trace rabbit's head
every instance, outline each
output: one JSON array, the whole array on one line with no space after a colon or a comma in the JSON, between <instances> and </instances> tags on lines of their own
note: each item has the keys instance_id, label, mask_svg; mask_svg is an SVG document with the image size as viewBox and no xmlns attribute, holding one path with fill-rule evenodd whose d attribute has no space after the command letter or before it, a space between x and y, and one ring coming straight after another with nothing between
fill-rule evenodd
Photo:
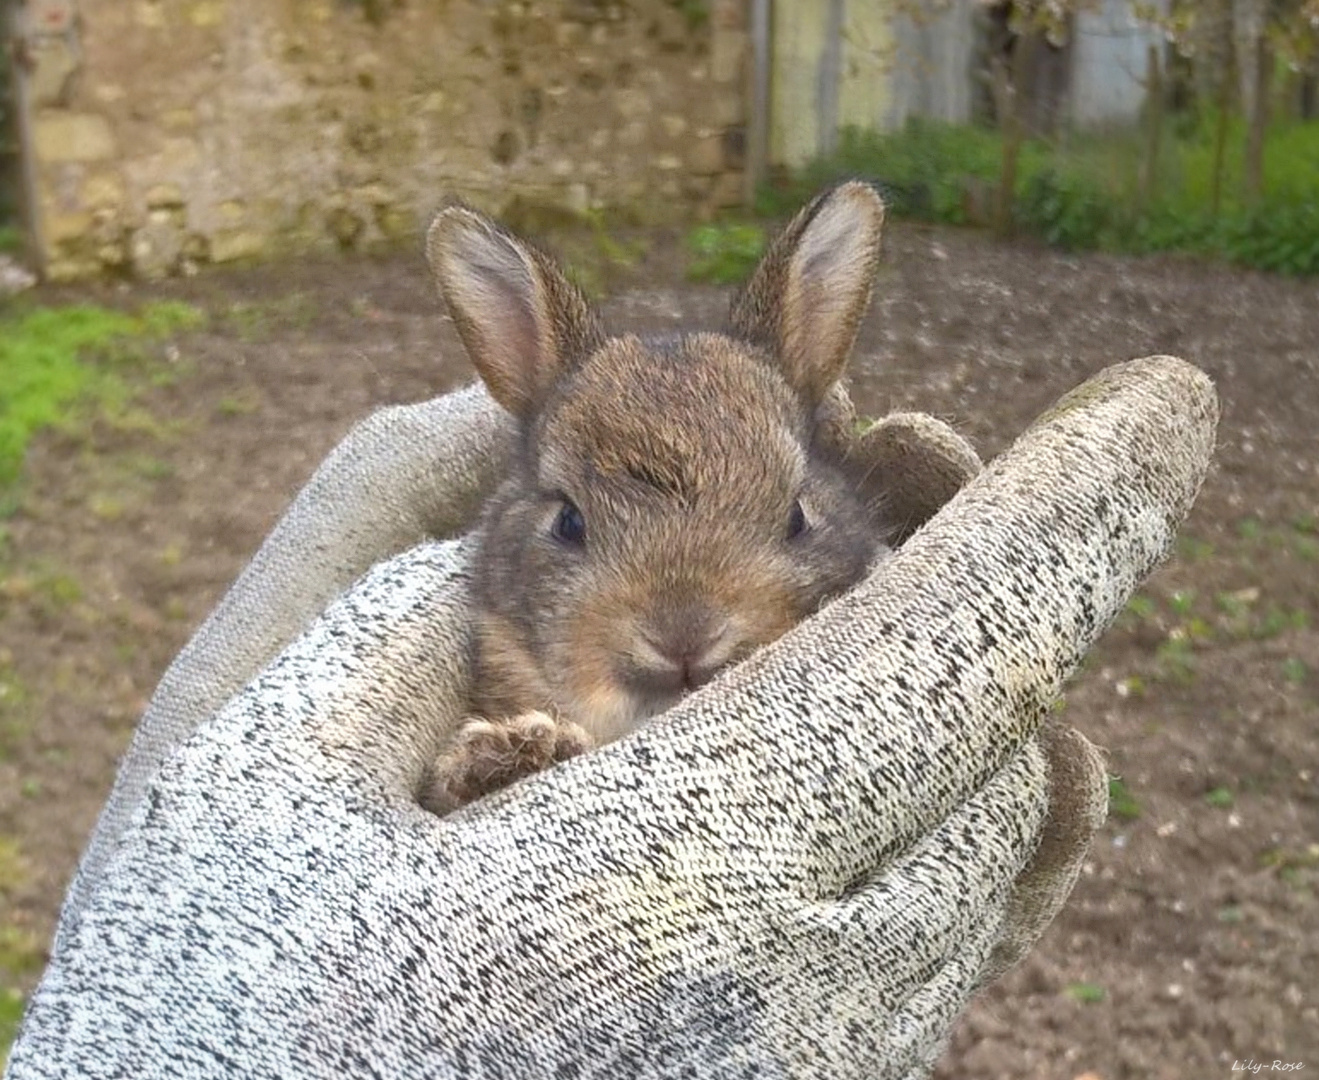
<instances>
[{"instance_id":1,"label":"rabbit's head","mask_svg":"<svg viewBox=\"0 0 1319 1080\"><path fill-rule=\"evenodd\" d=\"M874 478L854 474L838 444L839 381L868 301L877 263L884 206L869 185L848 182L807 205L775 241L734 303L726 333L686 333L655 340L607 335L585 299L549 258L470 209L456 205L441 212L428 235L428 255L459 334L492 396L518 420L520 437L513 467L485 512L474 570L478 709L488 715L512 715L536 708L554 708L602 741L618 736L758 646L770 642L859 578L890 537Z\"/></svg>"}]
</instances>

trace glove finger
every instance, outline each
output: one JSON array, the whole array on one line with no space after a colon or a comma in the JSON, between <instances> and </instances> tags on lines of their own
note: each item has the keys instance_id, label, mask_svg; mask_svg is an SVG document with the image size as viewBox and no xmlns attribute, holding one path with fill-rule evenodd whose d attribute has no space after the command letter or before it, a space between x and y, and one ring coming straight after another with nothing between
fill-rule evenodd
<instances>
[{"instance_id":1,"label":"glove finger","mask_svg":"<svg viewBox=\"0 0 1319 1080\"><path fill-rule=\"evenodd\" d=\"M955 1014L969 992L961 983L954 1001L931 1001L928 988L953 961L964 962L971 950L984 962L999 931L1016 879L1027 862L1047 813L1048 765L1040 747L1032 740L979 790L911 848L895 855L837 901L804 904L777 919L770 915L766 968L753 977L758 985L776 987L784 1050L806 1040L839 1063L858 1051L877 1056L893 1040L892 1027L910 1026L936 1005L941 1013ZM826 1002L826 1013L812 1014L802 1002Z\"/></svg>"},{"instance_id":2,"label":"glove finger","mask_svg":"<svg viewBox=\"0 0 1319 1080\"><path fill-rule=\"evenodd\" d=\"M1049 789L1048 817L1041 834L1041 842L1025 872L1018 877L1004 922L1004 933L981 976L981 985L992 981L1023 958L1058 913L1073 889L1094 835L1106 820L1108 801L1107 771L1103 754L1078 731L1057 723L1042 728L1038 740L1048 761Z\"/></svg>"},{"instance_id":3,"label":"glove finger","mask_svg":"<svg viewBox=\"0 0 1319 1080\"><path fill-rule=\"evenodd\" d=\"M930 416L918 413L895 413L882 418L849 444L847 452L852 462L864 470L863 490L868 502L882 506L887 519L895 524L890 543L900 545L939 511L983 467L972 445L948 425Z\"/></svg>"}]
</instances>

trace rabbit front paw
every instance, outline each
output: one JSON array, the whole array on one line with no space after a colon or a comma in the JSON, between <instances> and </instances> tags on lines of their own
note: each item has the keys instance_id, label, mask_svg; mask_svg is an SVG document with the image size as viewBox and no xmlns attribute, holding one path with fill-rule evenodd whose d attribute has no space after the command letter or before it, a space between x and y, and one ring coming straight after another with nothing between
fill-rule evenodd
<instances>
[{"instance_id":1,"label":"rabbit front paw","mask_svg":"<svg viewBox=\"0 0 1319 1080\"><path fill-rule=\"evenodd\" d=\"M497 720L474 718L462 723L451 747L436 763L428 789L422 796L422 804L438 813L445 813L592 748L590 738L580 726L540 711L533 711L516 717Z\"/></svg>"}]
</instances>

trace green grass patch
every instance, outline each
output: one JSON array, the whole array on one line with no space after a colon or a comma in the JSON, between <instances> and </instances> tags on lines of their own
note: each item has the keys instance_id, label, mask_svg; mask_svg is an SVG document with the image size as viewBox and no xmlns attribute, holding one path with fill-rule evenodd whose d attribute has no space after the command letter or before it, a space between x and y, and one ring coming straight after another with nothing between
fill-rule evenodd
<instances>
[{"instance_id":1,"label":"green grass patch","mask_svg":"<svg viewBox=\"0 0 1319 1080\"><path fill-rule=\"evenodd\" d=\"M43 942L33 931L21 926L0 924L0 982L25 978L39 973L45 961L45 950Z\"/></svg>"},{"instance_id":2,"label":"green grass patch","mask_svg":"<svg viewBox=\"0 0 1319 1080\"><path fill-rule=\"evenodd\" d=\"M31 724L28 691L16 674L11 663L0 660L0 762L9 757L28 734ZM3 891L4 869L7 862L3 848L0 846L0 891Z\"/></svg>"},{"instance_id":3,"label":"green grass patch","mask_svg":"<svg viewBox=\"0 0 1319 1080\"><path fill-rule=\"evenodd\" d=\"M1075 983L1067 986L1063 992L1073 1000L1083 1004L1094 1004L1102 1002L1107 998L1106 990L1100 985L1089 983Z\"/></svg>"},{"instance_id":4,"label":"green grass patch","mask_svg":"<svg viewBox=\"0 0 1319 1080\"><path fill-rule=\"evenodd\" d=\"M16 989L0 987L0 1069L4 1068L8 1058L8 1050L16 1037L26 1006L25 997Z\"/></svg>"},{"instance_id":5,"label":"green grass patch","mask_svg":"<svg viewBox=\"0 0 1319 1080\"><path fill-rule=\"evenodd\" d=\"M1201 561L1210 557L1215 553L1213 544L1193 536L1184 534L1178 538L1176 545L1178 554L1181 558L1192 562Z\"/></svg>"},{"instance_id":6,"label":"green grass patch","mask_svg":"<svg viewBox=\"0 0 1319 1080\"><path fill-rule=\"evenodd\" d=\"M1155 616L1157 608L1155 601L1147 595L1138 594L1131 597L1127 605L1127 612L1138 621L1145 621Z\"/></svg>"},{"instance_id":7,"label":"green grass patch","mask_svg":"<svg viewBox=\"0 0 1319 1080\"><path fill-rule=\"evenodd\" d=\"M1235 804L1235 796L1231 789L1225 786L1218 786L1205 793L1204 800L1209 806L1219 809L1231 809Z\"/></svg>"},{"instance_id":8,"label":"green grass patch","mask_svg":"<svg viewBox=\"0 0 1319 1080\"><path fill-rule=\"evenodd\" d=\"M1141 808L1134 796L1123 780L1117 777L1109 777L1109 811L1110 815L1124 821L1134 821L1140 817L1142 812Z\"/></svg>"},{"instance_id":9,"label":"green grass patch","mask_svg":"<svg viewBox=\"0 0 1319 1080\"><path fill-rule=\"evenodd\" d=\"M1288 657L1283 663L1281 668L1283 676L1289 683L1298 685L1304 682L1308 675L1308 668L1304 661L1294 657Z\"/></svg>"},{"instance_id":10,"label":"green grass patch","mask_svg":"<svg viewBox=\"0 0 1319 1080\"><path fill-rule=\"evenodd\" d=\"M1163 678L1178 682L1188 682L1193 678L1195 671L1195 663L1194 648L1191 637L1181 628L1177 628L1154 650L1159 675Z\"/></svg>"},{"instance_id":11,"label":"green grass patch","mask_svg":"<svg viewBox=\"0 0 1319 1080\"><path fill-rule=\"evenodd\" d=\"M730 284L740 282L750 275L764 252L767 240L765 230L758 225L739 222L725 222L698 226L689 233L686 240L689 256L687 275L690 280L715 284Z\"/></svg>"},{"instance_id":12,"label":"green grass patch","mask_svg":"<svg viewBox=\"0 0 1319 1080\"><path fill-rule=\"evenodd\" d=\"M29 867L16 840L10 837L0 836L0 896L10 894L27 879Z\"/></svg>"},{"instance_id":13,"label":"green grass patch","mask_svg":"<svg viewBox=\"0 0 1319 1080\"><path fill-rule=\"evenodd\" d=\"M38 308L0 319L0 419L0 493L12 488L19 476L29 440L36 432L64 423L76 407L89 403L102 406L122 405L129 393L123 375L142 355L130 345L160 339L198 325L203 316L196 308L173 301L150 304L134 315L88 305Z\"/></svg>"}]
</instances>

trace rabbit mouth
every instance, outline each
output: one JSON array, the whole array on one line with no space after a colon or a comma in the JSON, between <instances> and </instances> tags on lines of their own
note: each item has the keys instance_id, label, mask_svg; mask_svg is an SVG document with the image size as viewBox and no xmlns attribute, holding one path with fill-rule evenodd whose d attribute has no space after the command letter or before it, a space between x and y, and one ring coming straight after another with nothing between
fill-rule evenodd
<instances>
[{"instance_id":1,"label":"rabbit mouth","mask_svg":"<svg viewBox=\"0 0 1319 1080\"><path fill-rule=\"evenodd\" d=\"M693 665L689 663L676 663L659 667L647 667L635 666L627 673L626 680L628 686L638 698L663 700L671 704L679 698L713 679L725 665Z\"/></svg>"}]
</instances>

